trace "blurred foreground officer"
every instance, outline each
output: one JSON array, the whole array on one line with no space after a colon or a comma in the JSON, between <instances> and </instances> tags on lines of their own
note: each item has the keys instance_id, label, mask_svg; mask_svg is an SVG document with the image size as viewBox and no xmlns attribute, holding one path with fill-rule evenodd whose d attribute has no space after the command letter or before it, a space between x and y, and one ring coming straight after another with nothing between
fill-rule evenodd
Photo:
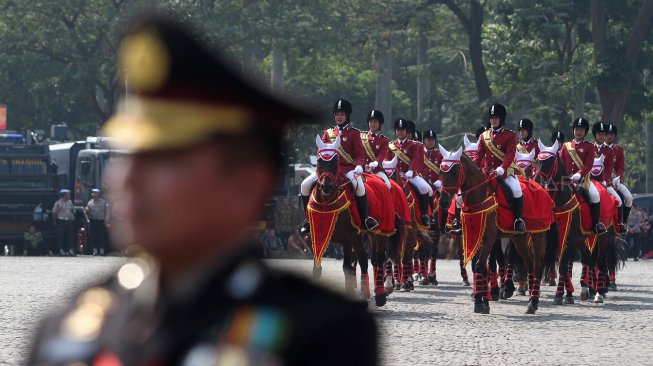
<instances>
[{"instance_id":1,"label":"blurred foreground officer","mask_svg":"<svg viewBox=\"0 0 653 366\"><path fill-rule=\"evenodd\" d=\"M119 69L127 73L131 92L122 108L105 126L104 133L121 141L120 147L132 152L123 165L115 168L112 178L112 192L124 207L127 225L119 230L121 240L139 244L147 254L138 255L104 283L81 292L70 304L44 324L33 347L29 365L371 365L376 363L376 331L374 321L362 306L292 275L273 270L253 256L257 244L249 244L249 229L261 215L266 201L276 183L280 164L281 137L288 120L312 117L255 89L225 67L177 23L154 18L133 27L121 44Z\"/></svg>"}]
</instances>

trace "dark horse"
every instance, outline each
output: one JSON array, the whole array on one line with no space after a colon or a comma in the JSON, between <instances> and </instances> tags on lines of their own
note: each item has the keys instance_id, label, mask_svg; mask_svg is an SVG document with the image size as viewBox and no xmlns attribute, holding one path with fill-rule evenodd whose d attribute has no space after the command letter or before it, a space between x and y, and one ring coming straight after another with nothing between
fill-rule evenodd
<instances>
[{"instance_id":1,"label":"dark horse","mask_svg":"<svg viewBox=\"0 0 653 366\"><path fill-rule=\"evenodd\" d=\"M496 209L489 209L486 214L480 247L472 260L472 267L474 274L474 312L488 314L490 311L489 300L490 295L488 287L488 258L495 244L497 238L504 237L511 239L518 254L522 259L528 272L529 281L530 299L526 313L533 314L537 311L540 294L540 281L544 265L544 253L546 245L546 234L542 232L534 232L518 235L500 232L496 223ZM495 177L488 178L467 155L462 155L462 148L454 153L450 153L441 147L443 158L443 167L442 171L443 191L452 196L460 189L463 200L463 213L466 209L471 213L486 209L484 205L493 188L489 182Z\"/></svg>"},{"instance_id":2,"label":"dark horse","mask_svg":"<svg viewBox=\"0 0 653 366\"><path fill-rule=\"evenodd\" d=\"M538 167L535 180L547 190L555 205L554 211L556 216L571 213L566 243L558 243L558 245L566 245L559 261L559 279L554 301L555 305L573 304L573 287L571 283L571 270L573 263L573 258L576 250L580 250L583 267L581 281L581 299L585 300L595 294L594 302L602 303L608 290L608 268L616 268L618 262L622 257L619 251L619 247L615 242L615 235L614 226L610 226L607 233L599 236L593 252L589 250L586 244L587 235L583 234L581 230L581 209L576 196L577 188L566 178L564 166L557 152L558 146L557 142L551 147L540 145L541 152L538 158ZM565 289L566 294L563 300Z\"/></svg>"},{"instance_id":3,"label":"dark horse","mask_svg":"<svg viewBox=\"0 0 653 366\"><path fill-rule=\"evenodd\" d=\"M361 270L361 296L367 300L370 296L368 272L368 256L363 245L363 232L359 231L351 222L349 209L341 209L338 214L336 223L332 230L331 242L340 243L343 247L343 270L345 277L345 289L351 293L356 285L355 260L357 260ZM338 174L338 156L336 152L339 143L338 139L335 144L326 144L318 142L318 155L317 169L318 179L315 188L312 193L312 201L320 205L336 204L344 189L352 188L349 181ZM374 271L374 286L375 302L377 306L385 305L387 298L383 284L385 253L387 237L370 233L367 233L372 254L371 260ZM322 269L318 257L318 252L314 249L315 256L313 272L314 278L320 278ZM320 229L317 227L311 227L312 231ZM352 257L354 251L357 258ZM320 154L321 149L326 152ZM352 189L352 194L356 190Z\"/></svg>"}]
</instances>

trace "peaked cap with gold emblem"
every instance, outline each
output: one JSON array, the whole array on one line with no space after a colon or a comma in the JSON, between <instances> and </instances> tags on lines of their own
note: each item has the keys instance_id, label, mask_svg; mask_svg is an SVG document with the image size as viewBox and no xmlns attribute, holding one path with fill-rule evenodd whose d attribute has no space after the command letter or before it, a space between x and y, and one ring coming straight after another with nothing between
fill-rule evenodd
<instances>
[{"instance_id":1,"label":"peaked cap with gold emblem","mask_svg":"<svg viewBox=\"0 0 653 366\"><path fill-rule=\"evenodd\" d=\"M208 50L194 35L178 22L165 18L158 17L142 21L131 28L122 41L118 57L118 70L123 86L127 91L114 116L107 121L103 129L103 134L113 138L116 147L136 152L175 149L194 145L217 135L241 136L256 131L263 131L271 137L279 139L285 126L291 123L309 122L314 119L312 114L293 105L288 101L276 98L258 88L219 57Z\"/></svg>"}]
</instances>

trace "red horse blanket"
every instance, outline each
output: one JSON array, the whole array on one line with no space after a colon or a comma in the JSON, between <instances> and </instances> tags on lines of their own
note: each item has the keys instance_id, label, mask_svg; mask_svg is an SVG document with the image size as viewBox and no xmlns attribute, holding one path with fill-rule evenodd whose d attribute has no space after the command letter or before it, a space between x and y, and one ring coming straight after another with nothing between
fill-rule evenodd
<instances>
[{"instance_id":1,"label":"red horse blanket","mask_svg":"<svg viewBox=\"0 0 653 366\"><path fill-rule=\"evenodd\" d=\"M403 190L400 185L393 180L390 180L391 185L392 189L392 196L396 215L404 224L409 225L411 224L410 208L408 204L407 198Z\"/></svg>"},{"instance_id":2,"label":"red horse blanket","mask_svg":"<svg viewBox=\"0 0 653 366\"><path fill-rule=\"evenodd\" d=\"M519 181L524 197L524 203L523 218L528 232L541 232L549 230L550 226L554 221L553 209L554 203L546 191L538 184L531 180L519 176ZM502 232L511 233L515 233L514 228L514 214L502 189L498 187L498 183L493 180L495 188L498 192L497 197L498 208L497 213L497 225Z\"/></svg>"},{"instance_id":3,"label":"red horse blanket","mask_svg":"<svg viewBox=\"0 0 653 366\"><path fill-rule=\"evenodd\" d=\"M590 184L594 184L599 193L601 203L600 208L600 222L604 224L607 229L618 223L618 212L617 203L613 196L606 190L601 183L592 180ZM582 196L579 196L579 201L581 201L581 230L584 235L589 235L586 241L589 251L593 252L596 242L597 236L593 234L592 221L589 205Z\"/></svg>"},{"instance_id":4,"label":"red horse blanket","mask_svg":"<svg viewBox=\"0 0 653 366\"><path fill-rule=\"evenodd\" d=\"M329 202L318 202L315 195L316 189L312 194L309 201L307 213L311 228L311 238L314 255L314 262L319 268L321 259L331 240L340 213L345 209L349 209L351 224L360 232L361 223L354 197L349 189L344 189L335 199ZM364 174L364 181L368 203L368 214L379 222L379 226L370 232L381 235L392 235L395 231L395 209L392 195L381 179L374 175Z\"/></svg>"}]
</instances>

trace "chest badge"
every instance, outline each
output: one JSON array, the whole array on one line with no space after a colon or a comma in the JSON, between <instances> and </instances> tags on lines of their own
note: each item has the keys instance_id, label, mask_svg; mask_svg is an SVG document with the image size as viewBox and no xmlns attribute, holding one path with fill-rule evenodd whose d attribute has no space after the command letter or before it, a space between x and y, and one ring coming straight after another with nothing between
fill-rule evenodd
<instances>
[{"instance_id":1,"label":"chest badge","mask_svg":"<svg viewBox=\"0 0 653 366\"><path fill-rule=\"evenodd\" d=\"M579 152L582 153L584 152L584 149L580 148L582 149L579 149Z\"/></svg>"},{"instance_id":2,"label":"chest badge","mask_svg":"<svg viewBox=\"0 0 653 366\"><path fill-rule=\"evenodd\" d=\"M343 137L342 139L343 141L347 141L347 137Z\"/></svg>"},{"instance_id":3,"label":"chest badge","mask_svg":"<svg viewBox=\"0 0 653 366\"><path fill-rule=\"evenodd\" d=\"M501 149L501 145L497 145L497 148L500 149Z\"/></svg>"},{"instance_id":4,"label":"chest badge","mask_svg":"<svg viewBox=\"0 0 653 366\"><path fill-rule=\"evenodd\" d=\"M376 145L376 149L380 149L380 145Z\"/></svg>"}]
</instances>

